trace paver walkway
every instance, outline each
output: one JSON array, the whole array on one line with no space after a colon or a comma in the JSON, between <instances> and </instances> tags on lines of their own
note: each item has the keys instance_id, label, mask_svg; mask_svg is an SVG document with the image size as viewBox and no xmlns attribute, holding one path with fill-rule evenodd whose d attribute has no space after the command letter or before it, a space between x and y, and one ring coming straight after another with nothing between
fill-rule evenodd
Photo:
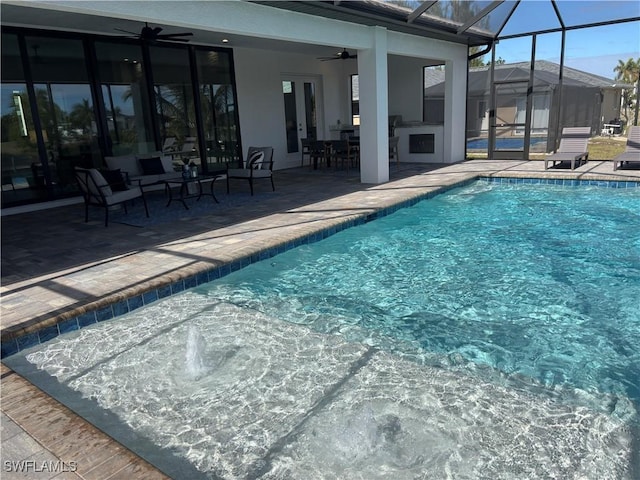
<instances>
[{"instance_id":1,"label":"paver walkway","mask_svg":"<svg viewBox=\"0 0 640 480\"><path fill-rule=\"evenodd\" d=\"M610 162L591 161L575 170L544 170L544 162L500 161L475 160L447 166L431 165L403 165L391 169L391 181L381 185L361 185L357 177L340 172L329 174L302 169L280 171L275 174L276 192L261 196L259 202L251 208L231 206L222 212L213 205L211 214L170 224L159 224L142 228L113 223L105 229L101 212L93 212L91 222L85 224L82 204L2 218L2 279L1 294L2 336L6 338L56 324L65 318L142 293L281 244L422 195L428 192L482 175L640 181L640 170L613 170ZM51 411L38 403L42 397L55 402L3 366L2 375L2 461L21 460L44 450L67 462L73 457L61 455L30 429L34 427L9 408L18 390L25 394L20 398L25 410ZM7 447L9 440L25 433L35 439L35 443L26 441L15 452ZM49 439L55 444L71 440L73 436L60 434ZM79 478L70 472L57 478ZM67 451L75 451L72 440ZM247 188L239 184L234 189Z\"/></svg>"}]
</instances>

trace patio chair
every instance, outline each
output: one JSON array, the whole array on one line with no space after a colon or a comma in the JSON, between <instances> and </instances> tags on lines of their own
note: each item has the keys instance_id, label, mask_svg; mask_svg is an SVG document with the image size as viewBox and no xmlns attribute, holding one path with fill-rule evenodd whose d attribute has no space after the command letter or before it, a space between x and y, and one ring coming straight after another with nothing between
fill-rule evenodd
<instances>
[{"instance_id":1,"label":"patio chair","mask_svg":"<svg viewBox=\"0 0 640 480\"><path fill-rule=\"evenodd\" d=\"M313 140L310 145L310 151L309 155L310 159L310 163L316 170L321 163L327 163L328 151L329 147L325 141L319 140Z\"/></svg>"},{"instance_id":2,"label":"patio chair","mask_svg":"<svg viewBox=\"0 0 640 480\"><path fill-rule=\"evenodd\" d=\"M633 162L640 163L640 126L633 126L629 127L625 151L617 156L613 159L613 169L623 168L623 165Z\"/></svg>"},{"instance_id":3,"label":"patio chair","mask_svg":"<svg viewBox=\"0 0 640 480\"><path fill-rule=\"evenodd\" d=\"M162 150L163 154L168 154L172 153L176 151L176 141L177 141L175 137L166 137L163 143Z\"/></svg>"},{"instance_id":4,"label":"patio chair","mask_svg":"<svg viewBox=\"0 0 640 480\"><path fill-rule=\"evenodd\" d=\"M565 127L563 129L559 146L555 153L550 155L545 158L545 171L548 167L551 162L554 168L557 162L562 163L566 162L570 163L571 170L575 169L577 162L579 166L588 161L588 153L587 146L591 131L590 127Z\"/></svg>"},{"instance_id":5,"label":"patio chair","mask_svg":"<svg viewBox=\"0 0 640 480\"><path fill-rule=\"evenodd\" d=\"M259 180L271 180L272 190L275 191L273 179L273 147L249 147L246 159L243 164L243 168L229 168L229 164L227 164L226 178L227 182L227 194L230 190L230 179L243 179L249 182L252 197L254 193L254 181Z\"/></svg>"},{"instance_id":6,"label":"patio chair","mask_svg":"<svg viewBox=\"0 0 640 480\"><path fill-rule=\"evenodd\" d=\"M310 158L311 150L311 146L314 141L314 140L306 138L305 139L301 139L301 167L304 166L305 156L310 159L309 160L310 165L311 163L311 156Z\"/></svg>"},{"instance_id":7,"label":"patio chair","mask_svg":"<svg viewBox=\"0 0 640 480\"><path fill-rule=\"evenodd\" d=\"M337 140L331 142L331 147L330 158L336 170L340 162L346 169L348 173L350 165L357 165L357 147L350 144L349 140Z\"/></svg>"},{"instance_id":8,"label":"patio chair","mask_svg":"<svg viewBox=\"0 0 640 480\"><path fill-rule=\"evenodd\" d=\"M83 195L85 206L85 222L88 222L89 206L93 206L100 207L105 209L105 227L108 227L109 211L115 206L122 205L127 214L127 209L126 202L141 198L145 209L146 217L149 218L148 206L141 186L131 187L127 186L122 176L118 182L113 184L113 188L107 181L101 172L96 168L86 169L75 166L75 174L77 182Z\"/></svg>"}]
</instances>

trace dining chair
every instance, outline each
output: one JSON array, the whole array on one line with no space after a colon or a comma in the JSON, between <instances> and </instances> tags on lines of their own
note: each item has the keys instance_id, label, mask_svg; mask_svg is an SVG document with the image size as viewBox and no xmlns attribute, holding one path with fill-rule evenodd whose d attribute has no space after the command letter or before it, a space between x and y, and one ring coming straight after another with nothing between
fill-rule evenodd
<instances>
[{"instance_id":1,"label":"dining chair","mask_svg":"<svg viewBox=\"0 0 640 480\"><path fill-rule=\"evenodd\" d=\"M315 140L310 143L310 162L312 165L314 170L317 169L320 164L327 164L328 154L330 150L329 145L325 141L319 140Z\"/></svg>"},{"instance_id":2,"label":"dining chair","mask_svg":"<svg viewBox=\"0 0 640 480\"><path fill-rule=\"evenodd\" d=\"M355 162L355 150L350 145L349 140L336 140L331 142L331 147L330 158L337 170L339 162L345 167L347 172L349 171L349 167Z\"/></svg>"},{"instance_id":3,"label":"dining chair","mask_svg":"<svg viewBox=\"0 0 640 480\"><path fill-rule=\"evenodd\" d=\"M311 146L313 142L313 140L312 139L304 138L305 139L301 139L301 167L304 166L305 156L309 159L309 163L311 164L312 163L311 152Z\"/></svg>"}]
</instances>

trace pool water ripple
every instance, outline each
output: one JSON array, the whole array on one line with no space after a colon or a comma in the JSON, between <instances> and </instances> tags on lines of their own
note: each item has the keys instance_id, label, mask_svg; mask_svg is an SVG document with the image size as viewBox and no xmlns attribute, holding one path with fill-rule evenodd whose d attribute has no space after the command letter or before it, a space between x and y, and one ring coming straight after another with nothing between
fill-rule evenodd
<instances>
[{"instance_id":1,"label":"pool water ripple","mask_svg":"<svg viewBox=\"0 0 640 480\"><path fill-rule=\"evenodd\" d=\"M637 189L568 188L536 185L507 186L478 182L354 229L346 230L322 242L300 248L234 274L211 286L209 294L253 307L287 321L310 324L321 331L327 327L326 316L338 315L345 323L420 344L423 348L440 353L459 353L470 360L532 376L550 386L561 384L628 396L640 401L640 357L636 349L623 347L640 343L640 196ZM547 355L561 360L541 364L535 360ZM622 381L611 382L610 373L619 378L622 371ZM245 295L236 293L239 285Z\"/></svg>"},{"instance_id":2,"label":"pool water ripple","mask_svg":"<svg viewBox=\"0 0 640 480\"><path fill-rule=\"evenodd\" d=\"M305 245L109 322L96 324L8 358L6 363L58 398L71 398L74 407L147 459L178 479L187 462L192 468L189 478L341 479L408 478L633 478L633 431L637 432L640 395L640 189L619 190L522 185L515 187L480 182L444 194L365 225L346 230L317 243ZM194 371L189 359L199 359Z\"/></svg>"}]
</instances>

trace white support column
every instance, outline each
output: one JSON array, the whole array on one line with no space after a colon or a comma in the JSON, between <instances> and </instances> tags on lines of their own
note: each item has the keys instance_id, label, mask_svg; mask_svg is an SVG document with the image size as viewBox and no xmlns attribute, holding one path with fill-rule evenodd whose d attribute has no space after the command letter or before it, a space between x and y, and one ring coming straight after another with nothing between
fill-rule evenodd
<instances>
[{"instance_id":1,"label":"white support column","mask_svg":"<svg viewBox=\"0 0 640 480\"><path fill-rule=\"evenodd\" d=\"M360 159L361 183L379 184L389 181L388 140L388 83L387 60L387 30L382 27L373 27L373 45L371 49L358 50L359 105L360 111Z\"/></svg>"},{"instance_id":2,"label":"white support column","mask_svg":"<svg viewBox=\"0 0 640 480\"><path fill-rule=\"evenodd\" d=\"M444 146L443 154L445 163L450 163L464 160L465 150L466 108L467 59L466 54L454 60L447 60L445 63L445 93L444 116Z\"/></svg>"}]
</instances>

